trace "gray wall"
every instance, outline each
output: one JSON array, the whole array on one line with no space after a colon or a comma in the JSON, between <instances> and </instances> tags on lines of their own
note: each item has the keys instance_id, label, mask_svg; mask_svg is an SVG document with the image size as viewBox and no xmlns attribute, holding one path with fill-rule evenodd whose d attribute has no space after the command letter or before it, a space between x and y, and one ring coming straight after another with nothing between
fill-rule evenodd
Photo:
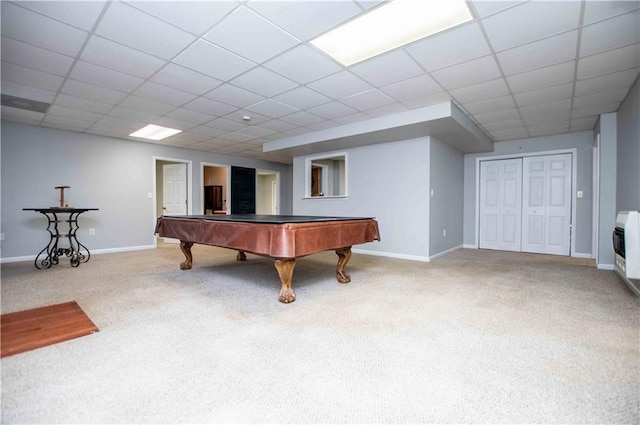
<instances>
[{"instance_id":1,"label":"gray wall","mask_svg":"<svg viewBox=\"0 0 640 425\"><path fill-rule=\"evenodd\" d=\"M597 262L598 268L613 268L614 260L614 253L612 247L611 234L615 226L615 220L617 212L616 207L616 187L617 173L616 169L617 153L617 113L602 114L596 128L596 133L600 135L600 170L599 189L600 195L598 211L599 217L598 247Z\"/></svg>"},{"instance_id":2,"label":"gray wall","mask_svg":"<svg viewBox=\"0 0 640 425\"><path fill-rule=\"evenodd\" d=\"M574 198L573 203L576 210L576 221L573 226L576 232L575 249L576 254L591 256L592 246L592 199L593 194L592 169L592 156L593 132L587 131L551 136L500 142L494 143L494 152L482 154L466 154L464 160L464 245L469 246L477 246L475 238L476 226L476 198L477 158L505 155L516 157L525 153L544 152L565 149L576 149L577 153L576 167L577 181L577 190L583 191L584 197L579 199Z\"/></svg>"},{"instance_id":3,"label":"gray wall","mask_svg":"<svg viewBox=\"0 0 640 425\"><path fill-rule=\"evenodd\" d=\"M464 155L460 152L431 136L430 153L430 186L433 191L430 204L430 213L429 217L430 235L429 253L431 257L440 253L462 246L463 240L463 227ZM446 236L443 236L443 230L446 230Z\"/></svg>"},{"instance_id":4,"label":"gray wall","mask_svg":"<svg viewBox=\"0 0 640 425\"><path fill-rule=\"evenodd\" d=\"M617 121L617 211L640 210L640 82L637 80L618 112Z\"/></svg>"},{"instance_id":5,"label":"gray wall","mask_svg":"<svg viewBox=\"0 0 640 425\"><path fill-rule=\"evenodd\" d=\"M202 207L200 182L201 162L215 163L281 171L281 203L284 214L291 213L291 165L222 155L159 145L3 122L2 127L1 164L1 198L2 232L6 234L2 246L2 259L36 255L48 240L45 218L38 213L21 211L26 207L46 207L59 205L59 193L53 186L70 185L65 198L70 205L78 207L98 207L99 211L86 213L79 218L78 238L91 250L114 250L148 246L153 245L155 201L146 195L153 190L154 156L192 161L193 183L196 189L191 188L194 210L199 212ZM88 228L95 228L96 236L88 236Z\"/></svg>"},{"instance_id":6,"label":"gray wall","mask_svg":"<svg viewBox=\"0 0 640 425\"><path fill-rule=\"evenodd\" d=\"M340 198L317 197L304 199L305 171L305 156L294 157L293 170L293 214L344 216L372 216L378 219L382 241L359 246L358 249L406 258L425 260L429 258L429 137L421 138L349 149L339 152L347 152L347 189L348 197Z\"/></svg>"}]
</instances>

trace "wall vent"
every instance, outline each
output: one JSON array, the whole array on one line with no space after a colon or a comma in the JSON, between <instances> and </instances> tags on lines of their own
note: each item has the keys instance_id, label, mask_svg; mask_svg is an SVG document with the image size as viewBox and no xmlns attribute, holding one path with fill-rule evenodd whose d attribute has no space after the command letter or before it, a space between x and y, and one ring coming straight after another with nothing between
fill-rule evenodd
<instances>
[{"instance_id":1,"label":"wall vent","mask_svg":"<svg viewBox=\"0 0 640 425\"><path fill-rule=\"evenodd\" d=\"M17 97L9 95L1 94L1 104L4 106L26 110L41 113L46 113L49 108L52 104L24 98Z\"/></svg>"}]
</instances>

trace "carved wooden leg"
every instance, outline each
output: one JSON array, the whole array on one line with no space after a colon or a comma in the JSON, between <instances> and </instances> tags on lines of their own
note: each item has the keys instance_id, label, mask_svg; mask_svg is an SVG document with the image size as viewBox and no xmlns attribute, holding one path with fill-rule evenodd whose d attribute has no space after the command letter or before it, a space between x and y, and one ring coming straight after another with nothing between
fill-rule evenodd
<instances>
[{"instance_id":1,"label":"carved wooden leg","mask_svg":"<svg viewBox=\"0 0 640 425\"><path fill-rule=\"evenodd\" d=\"M187 270L192 268L192 257L191 248L194 244L190 242L181 241L180 244L180 248L186 258L186 260L180 264L180 269L183 270Z\"/></svg>"},{"instance_id":2,"label":"carved wooden leg","mask_svg":"<svg viewBox=\"0 0 640 425\"><path fill-rule=\"evenodd\" d=\"M238 251L237 258L236 256L237 261L245 261L246 259L246 255L244 251Z\"/></svg>"},{"instance_id":3,"label":"carved wooden leg","mask_svg":"<svg viewBox=\"0 0 640 425\"><path fill-rule=\"evenodd\" d=\"M351 247L343 247L345 248L336 249L335 251L339 258L338 261L336 271L336 275L338 282L343 283L349 283L351 280L350 275L344 273L344 270L351 257Z\"/></svg>"},{"instance_id":4,"label":"carved wooden leg","mask_svg":"<svg viewBox=\"0 0 640 425\"><path fill-rule=\"evenodd\" d=\"M283 259L285 260L276 259L274 263L276 269L277 269L281 282L281 289L278 298L279 301L283 303L290 303L295 301L296 297L294 292L291 286L292 282L293 271L295 266L295 259Z\"/></svg>"}]
</instances>

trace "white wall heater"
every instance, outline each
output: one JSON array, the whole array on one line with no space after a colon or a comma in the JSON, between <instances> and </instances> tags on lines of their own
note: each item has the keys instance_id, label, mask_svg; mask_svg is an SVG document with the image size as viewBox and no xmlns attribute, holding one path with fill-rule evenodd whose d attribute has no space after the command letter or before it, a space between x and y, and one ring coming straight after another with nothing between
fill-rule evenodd
<instances>
[{"instance_id":1,"label":"white wall heater","mask_svg":"<svg viewBox=\"0 0 640 425\"><path fill-rule=\"evenodd\" d=\"M617 216L615 227L613 233L613 246L615 253L615 261L614 270L636 295L640 297L640 211L620 211Z\"/></svg>"}]
</instances>

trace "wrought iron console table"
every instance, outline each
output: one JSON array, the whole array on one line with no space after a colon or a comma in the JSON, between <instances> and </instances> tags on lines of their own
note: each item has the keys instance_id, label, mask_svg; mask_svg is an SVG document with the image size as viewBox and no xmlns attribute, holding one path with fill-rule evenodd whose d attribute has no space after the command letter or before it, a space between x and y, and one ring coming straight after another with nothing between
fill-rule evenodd
<instances>
[{"instance_id":1,"label":"wrought iron console table","mask_svg":"<svg viewBox=\"0 0 640 425\"><path fill-rule=\"evenodd\" d=\"M87 262L90 257L90 252L86 247L77 240L76 233L79 228L78 223L78 219L79 215L85 212L98 210L98 208L66 208L51 207L47 208L23 208L24 211L35 211L41 213L47 218L48 222L47 230L50 234L50 239L48 243L37 256L34 262L37 269L43 269L50 268L51 265L58 264L59 258L64 255L70 257L71 267L78 267L81 262ZM68 238L69 247L59 247L59 242L60 238ZM68 229L63 230L62 234L58 228L58 223L68 223ZM66 219L57 217L59 213L69 215Z\"/></svg>"}]
</instances>

